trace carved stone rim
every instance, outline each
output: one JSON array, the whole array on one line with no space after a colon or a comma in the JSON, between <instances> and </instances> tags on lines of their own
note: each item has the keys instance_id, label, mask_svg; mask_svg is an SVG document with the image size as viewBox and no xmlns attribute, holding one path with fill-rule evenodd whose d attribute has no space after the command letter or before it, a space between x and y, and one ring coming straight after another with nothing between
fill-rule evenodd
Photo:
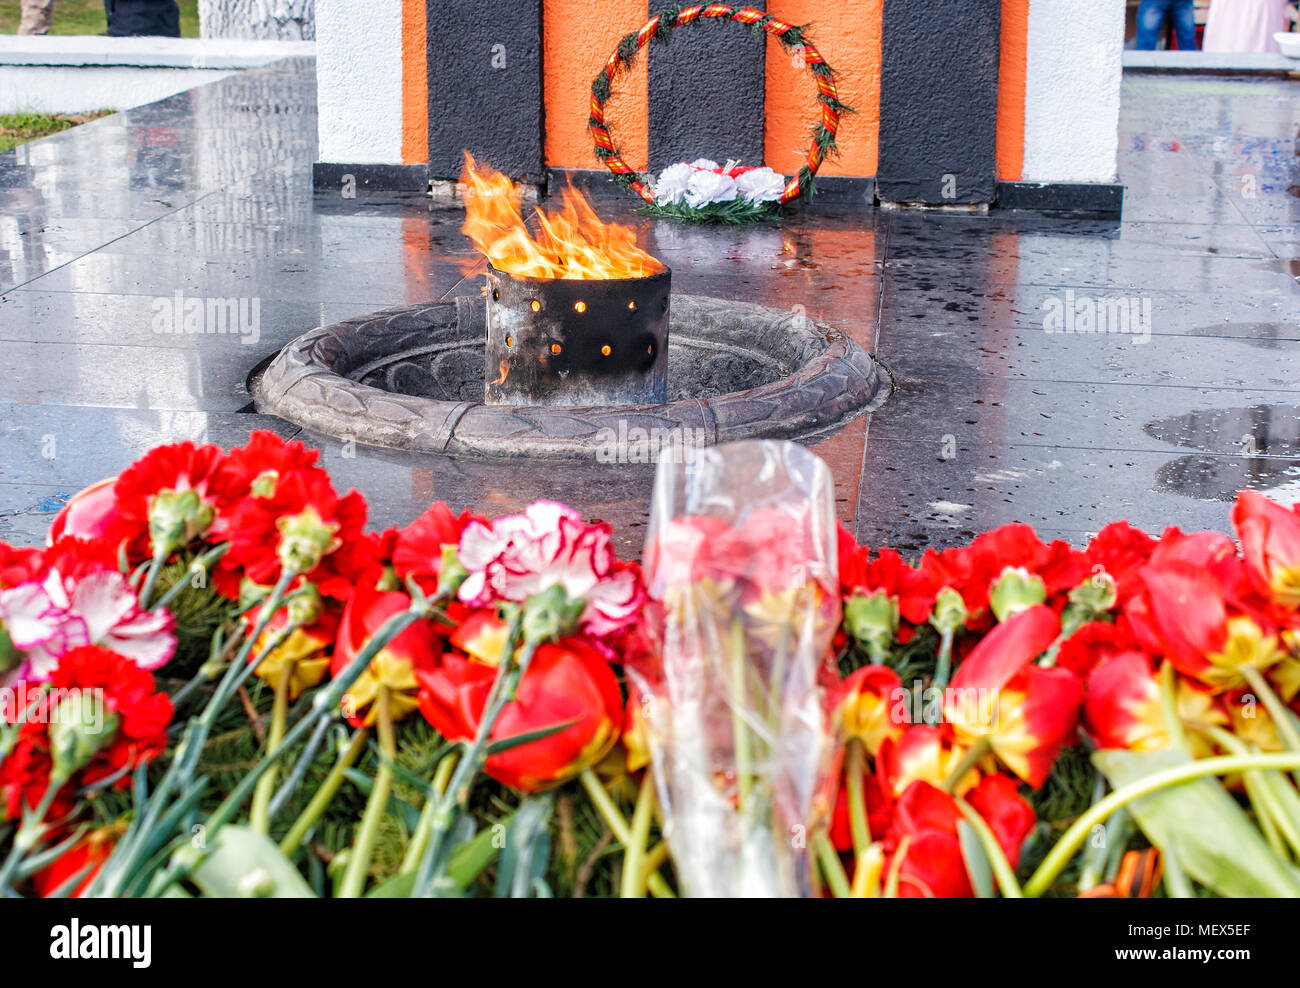
<instances>
[{"instance_id":1,"label":"carved stone rim","mask_svg":"<svg viewBox=\"0 0 1300 988\"><path fill-rule=\"evenodd\" d=\"M452 340L482 331L484 299L466 296L445 302L396 307L312 330L290 342L250 384L257 410L337 438L413 452L491 457L592 459L609 437L637 428L693 430L705 445L750 438L803 439L829 431L878 406L890 395L889 376L862 347L838 329L785 310L706 297L672 295L673 344L755 352L751 342L767 333L779 340L787 360L765 356L788 368L797 354L794 372L759 386L706 398L687 398L658 404L568 407L488 405L481 402L443 400L391 392L362 383L350 377L396 356L396 337L409 338L412 332L444 333Z\"/></svg>"}]
</instances>

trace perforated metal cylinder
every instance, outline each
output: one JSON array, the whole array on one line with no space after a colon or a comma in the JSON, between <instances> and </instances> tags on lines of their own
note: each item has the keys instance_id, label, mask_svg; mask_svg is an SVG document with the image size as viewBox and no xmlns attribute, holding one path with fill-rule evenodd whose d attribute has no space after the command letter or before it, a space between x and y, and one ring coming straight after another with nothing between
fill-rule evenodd
<instances>
[{"instance_id":1,"label":"perforated metal cylinder","mask_svg":"<svg viewBox=\"0 0 1300 988\"><path fill-rule=\"evenodd\" d=\"M488 266L485 403L545 406L660 403L666 400L670 275L669 269L645 278L604 280L544 280L515 277Z\"/></svg>"}]
</instances>

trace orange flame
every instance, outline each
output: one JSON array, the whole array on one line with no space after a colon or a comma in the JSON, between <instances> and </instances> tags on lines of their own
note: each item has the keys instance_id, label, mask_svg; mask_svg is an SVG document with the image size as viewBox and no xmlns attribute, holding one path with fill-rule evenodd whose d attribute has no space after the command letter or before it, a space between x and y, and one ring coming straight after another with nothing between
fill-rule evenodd
<instances>
[{"instance_id":1,"label":"orange flame","mask_svg":"<svg viewBox=\"0 0 1300 988\"><path fill-rule=\"evenodd\" d=\"M600 280L648 277L663 270L662 264L637 246L635 231L630 227L601 221L585 197L573 188L563 193L561 209L550 213L537 209L539 232L535 238L526 227L520 211L519 192L507 176L489 169L480 170L472 156L466 151L463 178L466 220L462 230L497 269L516 277L539 279Z\"/></svg>"}]
</instances>

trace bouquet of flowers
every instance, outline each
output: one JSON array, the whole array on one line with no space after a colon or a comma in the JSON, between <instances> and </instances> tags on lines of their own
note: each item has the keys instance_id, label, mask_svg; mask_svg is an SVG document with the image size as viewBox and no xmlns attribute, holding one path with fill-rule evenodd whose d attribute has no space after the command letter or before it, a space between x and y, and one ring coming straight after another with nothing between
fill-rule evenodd
<instances>
[{"instance_id":1,"label":"bouquet of flowers","mask_svg":"<svg viewBox=\"0 0 1300 988\"><path fill-rule=\"evenodd\" d=\"M1241 549L1224 533L1168 530L1157 540L1120 521L1106 527L1080 552L1061 542L1042 544L1027 525L1008 525L946 552L927 551L915 568L887 548L874 554L841 531L840 574L845 616L839 656L843 677L835 702L846 756L831 838L835 853L822 856L823 874L837 895L937 896L1074 894L1088 896L1150 894L1159 879L1168 895L1293 896L1300 894L1300 798L1295 783L1300 764L1299 665L1300 514L1244 491L1233 514Z\"/></svg>"},{"instance_id":2,"label":"bouquet of flowers","mask_svg":"<svg viewBox=\"0 0 1300 988\"><path fill-rule=\"evenodd\" d=\"M630 667L646 707L648 735L668 839L683 887L694 896L798 895L809 892L806 850L828 813L832 751L823 688L834 679L828 649L839 622L832 485L827 465L803 448L786 442L751 441L705 450L684 465L666 461L658 472L647 553L650 594L654 604L651 631L657 642L652 663Z\"/></svg>"},{"instance_id":3,"label":"bouquet of flowers","mask_svg":"<svg viewBox=\"0 0 1300 988\"><path fill-rule=\"evenodd\" d=\"M0 893L10 897L709 895L960 896L1300 895L1300 513L1244 491L1232 514L1237 537L1169 528L1157 539L1117 521L1080 550L1012 524L909 564L895 551L862 547L834 523L831 476L818 458L791 443L733 443L660 468L643 571L614 553L611 529L551 500L494 520L437 503L404 528L368 532L364 498L337 492L311 449L258 431L239 449L181 443L155 448L121 473L74 496L55 519L45 548L0 547Z\"/></svg>"},{"instance_id":4,"label":"bouquet of flowers","mask_svg":"<svg viewBox=\"0 0 1300 988\"><path fill-rule=\"evenodd\" d=\"M681 221L736 223L775 218L780 214L781 200L787 184L785 177L766 166L741 166L737 161L729 160L723 166L704 158L689 163L681 162L664 168L652 185L654 202L642 209L649 215Z\"/></svg>"},{"instance_id":5,"label":"bouquet of flowers","mask_svg":"<svg viewBox=\"0 0 1300 988\"><path fill-rule=\"evenodd\" d=\"M499 895L546 893L555 788L601 762L619 741L625 708L616 666L645 599L638 566L615 558L608 526L587 524L565 505L540 501L519 515L490 520L435 504L407 528L369 534L361 495L336 493L315 452L260 431L238 450L184 443L156 448L120 475L77 494L56 519L46 549L0 548L0 818L0 889L44 895L163 896L459 895L488 883ZM617 799L591 774L609 813L618 814ZM555 877L571 881L577 863Z\"/></svg>"}]
</instances>

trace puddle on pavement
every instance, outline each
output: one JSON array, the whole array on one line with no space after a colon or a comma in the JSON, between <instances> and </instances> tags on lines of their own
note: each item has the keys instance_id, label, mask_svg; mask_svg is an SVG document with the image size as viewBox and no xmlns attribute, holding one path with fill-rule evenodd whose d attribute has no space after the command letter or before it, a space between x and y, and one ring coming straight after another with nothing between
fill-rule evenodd
<instances>
[{"instance_id":1,"label":"puddle on pavement","mask_svg":"<svg viewBox=\"0 0 1300 988\"><path fill-rule=\"evenodd\" d=\"M1195 328L1188 331L1188 335L1230 338L1233 342L1266 349L1279 349L1293 344L1300 339L1300 325L1283 323L1247 322L1232 321Z\"/></svg>"},{"instance_id":2,"label":"puddle on pavement","mask_svg":"<svg viewBox=\"0 0 1300 988\"><path fill-rule=\"evenodd\" d=\"M1289 405L1260 405L1241 408L1206 409L1147 423L1143 430L1154 439L1202 451L1199 455L1180 456L1161 466L1156 473L1156 489L1201 500L1232 501L1240 489L1263 491L1286 503L1300 502L1300 407Z\"/></svg>"},{"instance_id":3,"label":"puddle on pavement","mask_svg":"<svg viewBox=\"0 0 1300 988\"><path fill-rule=\"evenodd\" d=\"M1250 456L1280 456L1300 458L1300 407L1294 405L1261 404L1242 408L1204 409L1147 423L1143 428L1147 435L1162 441L1210 453Z\"/></svg>"}]
</instances>

